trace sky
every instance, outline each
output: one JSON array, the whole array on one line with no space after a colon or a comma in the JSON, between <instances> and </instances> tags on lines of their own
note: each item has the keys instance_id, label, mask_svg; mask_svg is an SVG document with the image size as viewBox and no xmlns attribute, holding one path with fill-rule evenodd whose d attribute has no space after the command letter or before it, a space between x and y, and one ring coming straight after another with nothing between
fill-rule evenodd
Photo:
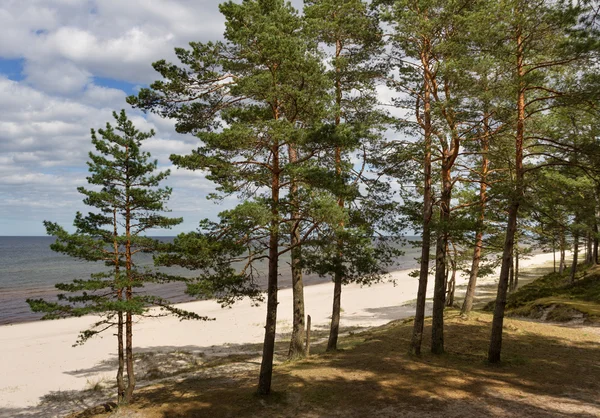
<instances>
[{"instance_id":1,"label":"sky","mask_svg":"<svg viewBox=\"0 0 600 418\"><path fill-rule=\"evenodd\" d=\"M172 173L166 184L174 188L169 206L172 210L171 215L184 217L184 223L175 229L155 234L170 235L195 229L200 218L215 218L218 212L235 204L235 199L228 199L219 206L205 198L215 187L200 173L172 168L168 158L171 153L186 154L199 145L194 137L174 133L174 122L151 114L146 115L134 110L125 102L125 98L158 78L150 63L163 58L175 62L174 47L186 47L190 41L208 41L222 38L224 21L218 10L218 0L3 0L0 5L0 132L0 236L19 235L44 235L43 219L58 222L70 230L76 211L88 212L76 187L86 185L88 151L92 150L89 129L102 127L112 119L112 110L125 109L136 126L143 131L154 129L157 136L145 142L145 147L159 163L160 169L171 168Z\"/></svg>"},{"instance_id":2,"label":"sky","mask_svg":"<svg viewBox=\"0 0 600 418\"><path fill-rule=\"evenodd\" d=\"M170 164L169 154L187 154L199 145L195 136L176 134L173 121L132 109L124 99L159 78L150 64L159 59L175 62L174 47L186 47L190 41L204 41L222 39L224 20L218 9L219 0L1 0L0 5L0 132L0 236L21 235L45 235L43 220L55 221L73 232L72 222L77 211L88 212L76 187L86 185L88 152L92 150L90 128L103 128L107 122L112 122L112 112L125 109L137 128L143 131L154 129L157 135L143 145L158 161L160 169L170 168L172 174L164 184L173 187L173 193L168 205L172 210L171 216L184 217L184 223L171 230L152 231L151 235L171 235L195 229L202 218L216 219L219 212L236 204L235 198L231 197L218 204L205 198L214 190L214 184L204 178L203 173L177 169ZM292 0L295 7L301 7L303 0Z\"/></svg>"}]
</instances>

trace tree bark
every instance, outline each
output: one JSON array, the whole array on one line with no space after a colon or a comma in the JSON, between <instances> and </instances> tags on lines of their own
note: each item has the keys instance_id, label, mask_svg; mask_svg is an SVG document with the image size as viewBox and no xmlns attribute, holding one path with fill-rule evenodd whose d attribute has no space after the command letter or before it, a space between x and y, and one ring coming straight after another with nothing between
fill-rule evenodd
<instances>
[{"instance_id":1,"label":"tree bark","mask_svg":"<svg viewBox=\"0 0 600 418\"><path fill-rule=\"evenodd\" d=\"M593 262L592 249L592 238L590 233L588 231L586 238L586 245L587 243L586 252L586 263L588 264L592 264Z\"/></svg>"},{"instance_id":2,"label":"tree bark","mask_svg":"<svg viewBox=\"0 0 600 418\"><path fill-rule=\"evenodd\" d=\"M326 351L333 351L337 350L337 344L339 333L339 327L341 312L341 298L343 279L341 268L341 259L343 255L343 243L338 238L337 243L337 254L338 258L334 274L334 288L332 308L332 314L328 342ZM336 65L336 80L335 84L336 90L336 105L335 124L337 128L341 123L342 90L341 83L341 70L338 64L342 51L342 43L340 39L336 39L335 61ZM342 148L336 145L335 152L335 164L336 174L340 182L343 181L342 172ZM340 196L337 202L338 206L343 209L345 205L344 199ZM338 227L344 228L343 221Z\"/></svg>"},{"instance_id":3,"label":"tree bark","mask_svg":"<svg viewBox=\"0 0 600 418\"><path fill-rule=\"evenodd\" d=\"M513 291L514 283L514 253L511 257L511 263L510 267L509 278L508 291L511 292Z\"/></svg>"},{"instance_id":4,"label":"tree bark","mask_svg":"<svg viewBox=\"0 0 600 418\"><path fill-rule=\"evenodd\" d=\"M555 238L554 235L552 240L553 258L553 271L555 274L557 270L556 267L556 247Z\"/></svg>"},{"instance_id":5,"label":"tree bark","mask_svg":"<svg viewBox=\"0 0 600 418\"><path fill-rule=\"evenodd\" d=\"M117 382L117 402L119 405L125 403L125 392L124 373L125 363L124 340L124 320L122 312L118 312L117 338L118 342L118 359ZM118 299L122 301L122 296Z\"/></svg>"},{"instance_id":6,"label":"tree bark","mask_svg":"<svg viewBox=\"0 0 600 418\"><path fill-rule=\"evenodd\" d=\"M456 281L457 267L457 260L458 254L455 246L452 244L453 250L453 256L447 256L450 258L451 272L451 277L448 283L447 288L448 288L446 302L446 306L450 307L454 306L455 292Z\"/></svg>"},{"instance_id":7,"label":"tree bark","mask_svg":"<svg viewBox=\"0 0 600 418\"><path fill-rule=\"evenodd\" d=\"M509 212L508 226L505 239L500 276L498 286L498 291L496 300L492 325L492 330L488 355L488 361L491 363L496 363L500 361L502 341L502 331L509 275L512 257L513 241L516 232L517 216L520 201L516 200L510 205Z\"/></svg>"},{"instance_id":8,"label":"tree bark","mask_svg":"<svg viewBox=\"0 0 600 418\"><path fill-rule=\"evenodd\" d=\"M599 243L599 234L597 221L595 218L594 223L593 251L592 260L594 264L600 264L599 257L599 249L598 251Z\"/></svg>"},{"instance_id":9,"label":"tree bark","mask_svg":"<svg viewBox=\"0 0 600 418\"><path fill-rule=\"evenodd\" d=\"M429 82L425 81L424 84L423 114L424 120L424 158L423 165L424 169L423 190L423 222L421 252L420 265L420 270L413 331L410 352L416 355L420 355L421 351L422 340L424 324L426 299L427 285L429 270L429 262L431 242L431 227L430 223L432 215L431 174L431 137L432 133L431 116L431 95ZM424 57L421 61L425 62Z\"/></svg>"},{"instance_id":10,"label":"tree bark","mask_svg":"<svg viewBox=\"0 0 600 418\"><path fill-rule=\"evenodd\" d=\"M484 129L486 129L486 134L482 140L482 160L481 177L479 198L480 204L480 209L478 226L475 238L475 245L473 253L472 263L464 301L461 310L461 315L468 315L472 310L481 257L483 242L483 232L485 217L485 212L487 197L487 175L489 168L489 161L487 155L489 148L489 139L487 135L489 128L487 118L484 118Z\"/></svg>"},{"instance_id":11,"label":"tree bark","mask_svg":"<svg viewBox=\"0 0 600 418\"><path fill-rule=\"evenodd\" d=\"M562 275L566 267L565 250L566 250L565 233L564 228L561 228L560 233L560 253L559 270L559 274L561 274Z\"/></svg>"},{"instance_id":12,"label":"tree bark","mask_svg":"<svg viewBox=\"0 0 600 418\"><path fill-rule=\"evenodd\" d=\"M268 277L267 300L267 309L264 341L263 346L263 353L259 375L259 381L257 391L259 395L270 395L272 376L273 363L275 344L278 295L278 255L279 233L279 203L280 181L279 152L279 144L276 142L272 148L273 160L272 169L271 196L271 213L272 217L269 244L269 256Z\"/></svg>"},{"instance_id":13,"label":"tree bark","mask_svg":"<svg viewBox=\"0 0 600 418\"><path fill-rule=\"evenodd\" d=\"M434 287L433 309L432 318L432 340L431 351L435 354L440 354L444 352L444 313L446 289L446 250L448 243L448 224L450 220L450 210L452 183L450 173L449 162L445 157L442 166L442 191L439 205L440 211L440 223L441 229L438 233L436 248L436 267Z\"/></svg>"},{"instance_id":14,"label":"tree bark","mask_svg":"<svg viewBox=\"0 0 600 418\"><path fill-rule=\"evenodd\" d=\"M118 368L116 377L117 383L117 403L120 405L125 403L125 391L124 374L125 362L124 339L124 321L123 312L119 311L117 314L117 334L118 356ZM113 247L115 271L115 287L117 299L120 303L123 299L123 291L120 274L120 261L119 244L117 239L118 235L117 208L113 208Z\"/></svg>"},{"instance_id":15,"label":"tree bark","mask_svg":"<svg viewBox=\"0 0 600 418\"><path fill-rule=\"evenodd\" d=\"M341 275L337 271L334 276L334 282L333 305L332 316L331 320L329 337L326 351L328 352L337 350L337 343L339 332L339 328L341 307L342 279Z\"/></svg>"},{"instance_id":16,"label":"tree bark","mask_svg":"<svg viewBox=\"0 0 600 418\"><path fill-rule=\"evenodd\" d=\"M289 359L300 358L306 356L305 347L305 311L304 296L303 275L301 267L301 247L298 246L300 242L300 221L296 221L290 234L291 256L292 289L293 297L293 319L292 332L288 354ZM293 180L290 189L291 202L295 209L292 214L292 218L299 218L297 209L299 205L298 198L298 186L295 180ZM298 160L297 151L294 146L288 145L289 161L292 164Z\"/></svg>"},{"instance_id":17,"label":"tree bark","mask_svg":"<svg viewBox=\"0 0 600 418\"><path fill-rule=\"evenodd\" d=\"M127 279L127 285L125 291L125 297L127 302L131 302L133 298L133 281L132 272L133 266L131 242L131 202L129 172L127 172L126 189L125 231L126 235L125 248L125 263ZM136 383L135 379L133 353L133 345L132 341L133 331L133 317L132 312L129 307L125 315L125 357L128 383L125 392L125 402L130 403L132 399ZM126 147L127 156L129 154L129 147Z\"/></svg>"},{"instance_id":18,"label":"tree bark","mask_svg":"<svg viewBox=\"0 0 600 418\"><path fill-rule=\"evenodd\" d=\"M570 275L570 279L571 283L575 283L575 276L577 268L578 259L579 241L579 233L577 230L574 234L573 253L573 259L571 267Z\"/></svg>"},{"instance_id":19,"label":"tree bark","mask_svg":"<svg viewBox=\"0 0 600 418\"><path fill-rule=\"evenodd\" d=\"M294 253L300 252L300 248L291 250L291 265L292 281L293 303L293 322L292 333L288 355L289 358L300 358L305 356L305 313L303 275L300 266L301 260L301 256ZM299 233L296 228L292 233L291 245L297 245L300 239Z\"/></svg>"},{"instance_id":20,"label":"tree bark","mask_svg":"<svg viewBox=\"0 0 600 418\"><path fill-rule=\"evenodd\" d=\"M514 284L513 291L517 290L518 289L519 277L519 261L520 255L519 251L518 246L516 246L515 250L515 254L514 275Z\"/></svg>"},{"instance_id":21,"label":"tree bark","mask_svg":"<svg viewBox=\"0 0 600 418\"><path fill-rule=\"evenodd\" d=\"M511 199L511 203L508 212L508 223L503 252L501 270L499 279L497 296L495 304L490 343L488 354L488 361L493 364L501 361L501 355L503 324L510 267L513 250L514 240L516 233L518 212L523 193L523 179L524 175L523 164L523 146L525 130L524 124L525 118L525 94L526 90L524 82L525 73L523 60L524 56L524 42L520 29L518 27L516 41L517 45L516 68L519 81L519 86L517 98L517 117L515 143L515 171L516 177L515 192Z\"/></svg>"},{"instance_id":22,"label":"tree bark","mask_svg":"<svg viewBox=\"0 0 600 418\"><path fill-rule=\"evenodd\" d=\"M132 318L132 312L127 312L125 317L126 333L126 366L127 372L128 382L125 394L125 402L129 404L132 400L135 387L136 383L134 369L133 346L132 340L133 332L132 327L133 323ZM131 294L131 288L128 286L127 293Z\"/></svg>"}]
</instances>

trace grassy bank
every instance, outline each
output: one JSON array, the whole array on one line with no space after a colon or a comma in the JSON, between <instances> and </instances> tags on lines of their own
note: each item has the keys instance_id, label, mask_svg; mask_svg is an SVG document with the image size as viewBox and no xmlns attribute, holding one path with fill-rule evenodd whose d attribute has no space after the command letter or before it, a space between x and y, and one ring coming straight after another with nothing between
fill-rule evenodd
<instances>
[{"instance_id":1,"label":"grassy bank","mask_svg":"<svg viewBox=\"0 0 600 418\"><path fill-rule=\"evenodd\" d=\"M550 273L524 286L507 298L507 314L513 316L519 316L558 322L578 321L582 323L600 324L600 267L594 266L592 267L582 267L577 273L575 282L571 284L570 277L566 274ZM487 305L487 309L493 309L493 303Z\"/></svg>"},{"instance_id":2,"label":"grassy bank","mask_svg":"<svg viewBox=\"0 0 600 418\"><path fill-rule=\"evenodd\" d=\"M342 351L332 354L324 354L322 345L314 348L315 354L308 359L276 366L273 387L277 390L268 399L255 396L257 360L246 360L240 369L239 363L223 366L222 373L202 374L169 381L142 389L138 393L134 404L119 411L116 416L163 418L188 417L252 417L257 416L280 417L354 417L441 416L448 417L481 416L562 416L592 417L600 415L600 407L597 396L600 390L600 335L595 328L575 329L512 319L506 320L502 366L491 366L485 361L489 339L491 315L477 312L468 319L462 319L455 310L447 314L446 333L447 354L440 356L429 355L427 343L422 357L409 356L408 349L412 328L412 321L397 321L369 331L348 336L342 340ZM101 409L77 415L77 417L109 415ZM424 335L430 335L430 326L428 322Z\"/></svg>"}]
</instances>

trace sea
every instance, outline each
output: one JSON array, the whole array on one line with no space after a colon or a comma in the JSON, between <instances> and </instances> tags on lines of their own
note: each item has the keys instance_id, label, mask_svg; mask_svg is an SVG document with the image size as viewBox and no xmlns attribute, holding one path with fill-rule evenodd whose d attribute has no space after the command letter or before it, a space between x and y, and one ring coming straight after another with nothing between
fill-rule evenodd
<instances>
[{"instance_id":1,"label":"sea","mask_svg":"<svg viewBox=\"0 0 600 418\"><path fill-rule=\"evenodd\" d=\"M103 263L82 261L53 251L49 248L56 238L49 236L0 236L0 325L40 320L42 314L32 312L25 300L41 298L49 300L56 300L55 284L69 282L75 279L88 279L90 274L107 271ZM405 237L405 242L401 245L404 255L400 256L390 268L390 271L416 268L420 250L413 245L419 237ZM185 286L182 282L149 286L147 291L167 299L174 303L186 302L194 299L185 294ZM289 262L283 259L280 265L279 289L291 287L291 276L289 270ZM303 277L306 285L311 285L328 282L331 278L308 274ZM171 274L194 278L195 272L185 269L175 267L163 270ZM136 262L143 266L152 266L151 255L143 255ZM266 275L263 275L262 282L258 283L261 288L266 289ZM257 268L266 273L266 262ZM170 241L174 237L160 237L161 240Z\"/></svg>"}]
</instances>

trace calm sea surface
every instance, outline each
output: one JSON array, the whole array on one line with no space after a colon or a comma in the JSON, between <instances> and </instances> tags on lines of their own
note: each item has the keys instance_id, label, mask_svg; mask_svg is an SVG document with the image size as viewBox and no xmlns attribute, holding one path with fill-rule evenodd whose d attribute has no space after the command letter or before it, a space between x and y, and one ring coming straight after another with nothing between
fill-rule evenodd
<instances>
[{"instance_id":1,"label":"calm sea surface","mask_svg":"<svg viewBox=\"0 0 600 418\"><path fill-rule=\"evenodd\" d=\"M87 279L91 273L105 271L106 267L101 263L80 261L68 256L53 252L49 247L54 241L54 237L0 237L0 325L40 319L40 314L32 313L25 301L29 298L44 298L52 301L57 292L53 285L63 282L69 282L75 279ZM184 293L185 285L177 284L156 285L148 290L174 302L184 302L192 299ZM394 270L414 268L419 251L409 244L404 248L405 254L397 260ZM284 259L281 264L280 288L291 287L288 264ZM328 282L330 278L322 278L315 275L305 275L306 285ZM173 274L177 274L188 277L194 277L194 273L188 270L174 268L163 270ZM152 265L151 256L145 255L137 262L141 265ZM409 237L409 241L415 241L415 237ZM261 285L266 289L266 280ZM266 263L262 268L266 271ZM168 240L173 238L160 238Z\"/></svg>"}]
</instances>

